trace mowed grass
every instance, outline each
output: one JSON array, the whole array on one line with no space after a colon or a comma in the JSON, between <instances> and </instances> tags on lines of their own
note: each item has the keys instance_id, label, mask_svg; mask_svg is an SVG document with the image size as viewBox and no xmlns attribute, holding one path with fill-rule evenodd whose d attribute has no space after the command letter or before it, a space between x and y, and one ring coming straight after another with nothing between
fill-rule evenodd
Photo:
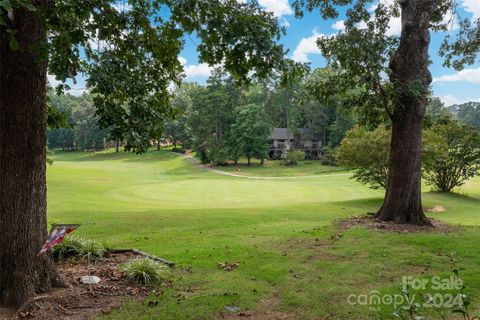
<instances>
[{"instance_id":1,"label":"mowed grass","mask_svg":"<svg viewBox=\"0 0 480 320\"><path fill-rule=\"evenodd\" d=\"M300 161L296 166L284 166L280 160L267 160L262 166L259 160L255 159L251 159L251 164L249 167L246 158L241 158L237 164L232 164L225 166L216 167L217 170L233 173L240 175L249 176L269 177L302 176L312 176L320 174L336 173L345 172L344 168L336 166L323 164L319 161L311 160Z\"/></svg>"},{"instance_id":2,"label":"mowed grass","mask_svg":"<svg viewBox=\"0 0 480 320\"><path fill-rule=\"evenodd\" d=\"M454 252L465 270L463 278L473 301L473 308L480 311L480 245L480 179L474 179L455 194L424 193L424 206L443 205L447 211L433 214L435 218L461 227L458 231L447 234L437 233L393 234L357 228L341 231L333 223L336 219L376 211L381 204L383 193L360 185L343 174L320 175L315 178L253 179L226 176L196 167L181 157L165 151L138 155L123 153L56 153L54 165L48 167L48 222L89 224L89 236L115 248L136 248L176 262L174 272L177 277L175 284L160 296L149 298L159 301L158 306L126 300L121 308L101 318L108 319L216 319L228 304L244 309L265 308L264 298L269 301L269 308L292 315L297 319L392 319L393 305L368 306L348 303L349 294L368 294L376 289L382 294L396 294L403 276L429 277L434 275L449 276L451 268L449 254ZM239 262L239 267L230 273L217 268L217 262ZM331 236L340 232L344 235L338 240L331 240ZM81 236L85 231L83 226L76 233Z\"/></svg>"}]
</instances>

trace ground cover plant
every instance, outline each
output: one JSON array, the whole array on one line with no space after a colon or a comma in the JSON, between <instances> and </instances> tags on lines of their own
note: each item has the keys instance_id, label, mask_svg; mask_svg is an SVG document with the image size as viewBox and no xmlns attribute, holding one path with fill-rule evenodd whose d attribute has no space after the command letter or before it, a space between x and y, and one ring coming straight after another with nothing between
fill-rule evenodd
<instances>
[{"instance_id":1,"label":"ground cover plant","mask_svg":"<svg viewBox=\"0 0 480 320\"><path fill-rule=\"evenodd\" d=\"M52 249L52 254L56 260L65 260L69 258L77 258L95 260L101 259L105 251L105 249L103 245L97 241L93 240L86 239L74 236L68 236L59 244L55 245Z\"/></svg>"},{"instance_id":2,"label":"ground cover plant","mask_svg":"<svg viewBox=\"0 0 480 320\"><path fill-rule=\"evenodd\" d=\"M480 261L478 244L480 240L480 179L476 176L453 194L430 192L425 185L423 196L425 207L443 206L443 212L427 212L427 216L454 226L450 232L386 232L358 227L344 229L337 227L336 220L376 211L381 204L383 193L354 182L346 172L322 174L312 177L265 179L252 179L222 175L195 165L180 156L168 151L153 151L143 155L108 152L96 153L55 153L53 166L48 166L48 222L89 223L89 237L113 248L136 248L177 263L172 272L179 279L162 294L148 298L159 303L148 307L137 301L126 301L120 309L99 318L106 319L214 319L225 313L229 316L237 314L226 310L225 306L237 306L241 312L264 315L271 311L292 319L393 319L394 305L366 305L347 299L351 295L359 296L376 290L382 295L398 293L403 275L426 280L434 276L447 277L451 275L451 253L455 253L461 267L466 269L462 275L471 301L470 312L476 315L480 309L480 275L475 271ZM265 167L272 171L295 170L286 167L267 162ZM219 262L239 263L233 270L227 271L217 266ZM301 171L311 165L299 163L295 168ZM253 169L248 173L255 176L259 171ZM427 309L426 313L434 314L433 310Z\"/></svg>"},{"instance_id":3,"label":"ground cover plant","mask_svg":"<svg viewBox=\"0 0 480 320\"><path fill-rule=\"evenodd\" d=\"M129 261L121 266L121 270L126 274L127 278L134 282L146 284L155 284L160 282L160 281L168 279L170 272L169 268L165 265L155 261L149 258L138 258Z\"/></svg>"}]
</instances>

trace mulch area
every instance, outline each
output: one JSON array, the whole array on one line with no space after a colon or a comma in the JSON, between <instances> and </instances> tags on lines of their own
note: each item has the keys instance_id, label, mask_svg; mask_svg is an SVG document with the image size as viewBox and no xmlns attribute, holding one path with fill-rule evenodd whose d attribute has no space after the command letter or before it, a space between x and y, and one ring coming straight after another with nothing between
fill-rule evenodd
<instances>
[{"instance_id":1,"label":"mulch area","mask_svg":"<svg viewBox=\"0 0 480 320\"><path fill-rule=\"evenodd\" d=\"M348 229L352 228L363 227L377 231L382 232L407 233L429 232L446 233L457 232L460 228L439 221L432 218L428 218L432 226L423 225L425 226L406 224L398 224L388 221L390 222L381 221L370 215L364 215L366 216L351 217L337 221L338 227L342 229Z\"/></svg>"},{"instance_id":2,"label":"mulch area","mask_svg":"<svg viewBox=\"0 0 480 320\"><path fill-rule=\"evenodd\" d=\"M90 319L95 316L107 313L113 309L120 306L125 299L132 299L141 301L151 294L161 294L164 288L172 284L166 283L155 286L147 286L134 283L127 280L119 269L121 265L129 260L137 258L138 255L132 253L108 254L100 261L90 265L90 275L99 277L101 280L99 284L91 285L91 291L88 284L83 284L79 277L87 275L87 266L85 260L70 260L58 263L59 271L71 286L70 288L59 288L37 297L43 297L29 304L23 312L6 315L7 310L2 309L3 318L0 313L0 319L69 319L76 320Z\"/></svg>"}]
</instances>

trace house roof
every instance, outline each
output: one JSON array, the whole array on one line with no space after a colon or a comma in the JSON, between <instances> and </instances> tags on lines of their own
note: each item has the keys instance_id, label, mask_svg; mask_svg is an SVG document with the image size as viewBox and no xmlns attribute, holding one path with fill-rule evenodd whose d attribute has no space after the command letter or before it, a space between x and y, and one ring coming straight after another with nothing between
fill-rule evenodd
<instances>
[{"instance_id":1,"label":"house roof","mask_svg":"<svg viewBox=\"0 0 480 320\"><path fill-rule=\"evenodd\" d=\"M287 128L273 128L273 130L269 138L271 140L290 140L294 139L294 136L292 132ZM321 140L321 139L320 135L316 133L314 129L310 128L299 128L297 132L299 133L302 140Z\"/></svg>"},{"instance_id":2,"label":"house roof","mask_svg":"<svg viewBox=\"0 0 480 320\"><path fill-rule=\"evenodd\" d=\"M271 133L270 139L273 140L289 140L293 139L293 135L288 128L273 128L272 135Z\"/></svg>"}]
</instances>

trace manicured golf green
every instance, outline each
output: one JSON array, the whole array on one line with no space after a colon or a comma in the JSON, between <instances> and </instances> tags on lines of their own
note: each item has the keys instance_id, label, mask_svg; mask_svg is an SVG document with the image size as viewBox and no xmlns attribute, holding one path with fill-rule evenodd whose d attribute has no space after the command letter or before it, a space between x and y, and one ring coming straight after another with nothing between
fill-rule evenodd
<instances>
[{"instance_id":1,"label":"manicured golf green","mask_svg":"<svg viewBox=\"0 0 480 320\"><path fill-rule=\"evenodd\" d=\"M433 193L424 193L424 207L443 206L446 211L430 214L437 219L463 227L451 233L426 233L404 234L377 232L361 227L339 231L334 223L336 219L375 211L381 204L383 192L372 190L353 181L345 172L321 174L316 177L299 177L293 168L289 174L277 172L274 176L290 176L283 179L254 179L227 176L196 167L181 157L166 151L138 155L108 152L94 153L56 153L53 165L48 167L48 218L51 223L89 223L89 235L111 247L120 248L137 248L176 262L174 272L177 278L173 286L160 296L149 298L159 301L158 306L149 306L145 303L126 301L122 308L102 317L108 319L216 319L228 304L264 313L266 307L297 319L392 319L393 305L366 305L349 303L349 296L365 294L377 290L382 294L396 294L403 276L428 277L435 275L449 277L451 268L449 254L455 252L459 262L465 269L463 277L475 311L480 311L480 178L476 178L452 195ZM239 262L239 267L230 273L217 268L217 262ZM268 170L284 170L283 166L271 166ZM85 231L83 226L77 232L81 237ZM340 233L342 237L331 236Z\"/></svg>"}]
</instances>

